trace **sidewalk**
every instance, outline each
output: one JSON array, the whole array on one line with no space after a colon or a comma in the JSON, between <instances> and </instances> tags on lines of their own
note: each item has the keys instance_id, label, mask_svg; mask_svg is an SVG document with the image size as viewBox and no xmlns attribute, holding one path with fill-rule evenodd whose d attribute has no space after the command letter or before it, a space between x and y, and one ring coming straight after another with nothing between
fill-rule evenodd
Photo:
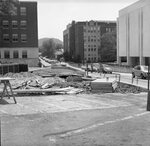
<instances>
[{"instance_id":1,"label":"sidewalk","mask_svg":"<svg viewBox=\"0 0 150 146\"><path fill-rule=\"evenodd\" d=\"M122 74L121 72L121 74L117 72L117 74L120 74L120 82L128 84L139 87L146 89L148 88L148 80L138 79L139 78L134 78L132 82L132 76L129 74ZM93 73L89 72L88 75L93 77L96 78L102 78L107 77L112 78L116 78L117 81L119 81L119 76L117 76L117 79L115 74L101 74L100 76L100 73Z\"/></svg>"}]
</instances>

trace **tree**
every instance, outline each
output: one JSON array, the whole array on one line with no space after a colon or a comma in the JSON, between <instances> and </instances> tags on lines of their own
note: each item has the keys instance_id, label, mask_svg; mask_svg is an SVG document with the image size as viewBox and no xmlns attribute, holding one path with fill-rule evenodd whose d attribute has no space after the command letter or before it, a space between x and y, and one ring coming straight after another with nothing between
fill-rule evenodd
<instances>
[{"instance_id":1,"label":"tree","mask_svg":"<svg viewBox=\"0 0 150 146\"><path fill-rule=\"evenodd\" d=\"M101 47L99 48L100 60L103 62L109 62L116 61L116 50L117 52L116 45L116 32L108 32L110 33L105 33L101 38Z\"/></svg>"},{"instance_id":2,"label":"tree","mask_svg":"<svg viewBox=\"0 0 150 146\"><path fill-rule=\"evenodd\" d=\"M11 14L12 15L16 14L17 10L16 12L16 5L18 4L18 0L0 0L0 15L6 15Z\"/></svg>"},{"instance_id":3,"label":"tree","mask_svg":"<svg viewBox=\"0 0 150 146\"><path fill-rule=\"evenodd\" d=\"M40 49L42 53L42 56L47 56L49 58L54 59L55 57L55 44L52 39L48 39L50 40L43 42L42 47Z\"/></svg>"},{"instance_id":4,"label":"tree","mask_svg":"<svg viewBox=\"0 0 150 146\"><path fill-rule=\"evenodd\" d=\"M66 50L63 54L65 61L70 61L71 58L69 52L67 51Z\"/></svg>"},{"instance_id":5,"label":"tree","mask_svg":"<svg viewBox=\"0 0 150 146\"><path fill-rule=\"evenodd\" d=\"M55 49L57 51L61 50L63 47L63 45L61 44L56 44Z\"/></svg>"}]
</instances>

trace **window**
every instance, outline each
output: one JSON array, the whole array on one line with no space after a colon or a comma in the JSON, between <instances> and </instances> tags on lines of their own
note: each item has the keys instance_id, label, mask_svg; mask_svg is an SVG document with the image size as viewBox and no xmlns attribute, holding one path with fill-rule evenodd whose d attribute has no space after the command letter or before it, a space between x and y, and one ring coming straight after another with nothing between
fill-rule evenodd
<instances>
[{"instance_id":1,"label":"window","mask_svg":"<svg viewBox=\"0 0 150 146\"><path fill-rule=\"evenodd\" d=\"M23 50L22 53L22 58L27 58L27 50Z\"/></svg>"},{"instance_id":2,"label":"window","mask_svg":"<svg viewBox=\"0 0 150 146\"><path fill-rule=\"evenodd\" d=\"M13 20L12 23L12 28L17 28L18 26L18 22L15 20Z\"/></svg>"},{"instance_id":3,"label":"window","mask_svg":"<svg viewBox=\"0 0 150 146\"><path fill-rule=\"evenodd\" d=\"M21 28L25 28L27 24L27 21L26 20L22 20L20 23Z\"/></svg>"},{"instance_id":4,"label":"window","mask_svg":"<svg viewBox=\"0 0 150 146\"><path fill-rule=\"evenodd\" d=\"M18 50L15 50L13 53L13 58L19 58L19 54Z\"/></svg>"},{"instance_id":5,"label":"window","mask_svg":"<svg viewBox=\"0 0 150 146\"><path fill-rule=\"evenodd\" d=\"M18 34L12 34L12 41L14 42L18 42Z\"/></svg>"},{"instance_id":6,"label":"window","mask_svg":"<svg viewBox=\"0 0 150 146\"><path fill-rule=\"evenodd\" d=\"M5 42L9 42L9 34L3 34L3 41Z\"/></svg>"},{"instance_id":7,"label":"window","mask_svg":"<svg viewBox=\"0 0 150 146\"><path fill-rule=\"evenodd\" d=\"M13 6L13 10L11 11L10 12L12 16L16 16L17 14L17 7L15 6Z\"/></svg>"},{"instance_id":8,"label":"window","mask_svg":"<svg viewBox=\"0 0 150 146\"><path fill-rule=\"evenodd\" d=\"M26 15L26 7L21 7L20 10L20 15Z\"/></svg>"},{"instance_id":9,"label":"window","mask_svg":"<svg viewBox=\"0 0 150 146\"><path fill-rule=\"evenodd\" d=\"M7 20L3 20L2 22L3 28L9 28L9 21Z\"/></svg>"},{"instance_id":10,"label":"window","mask_svg":"<svg viewBox=\"0 0 150 146\"><path fill-rule=\"evenodd\" d=\"M10 58L10 52L7 50L5 50L4 53L4 58L8 58L6 59Z\"/></svg>"},{"instance_id":11,"label":"window","mask_svg":"<svg viewBox=\"0 0 150 146\"><path fill-rule=\"evenodd\" d=\"M27 35L25 34L21 34L21 42L26 42L27 40Z\"/></svg>"}]
</instances>

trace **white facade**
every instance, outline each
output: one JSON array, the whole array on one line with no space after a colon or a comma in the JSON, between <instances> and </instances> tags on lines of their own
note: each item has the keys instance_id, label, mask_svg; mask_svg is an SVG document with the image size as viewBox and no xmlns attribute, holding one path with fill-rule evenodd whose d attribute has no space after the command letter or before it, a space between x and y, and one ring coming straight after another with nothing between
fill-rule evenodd
<instances>
[{"instance_id":1,"label":"white facade","mask_svg":"<svg viewBox=\"0 0 150 146\"><path fill-rule=\"evenodd\" d=\"M132 66L139 64L143 65L148 63L148 59L150 56L150 1L148 0L141 0L119 11L118 23L117 28L118 31L117 36L118 34L117 41L117 60L119 64L124 56L127 60L127 64L130 65L134 65Z\"/></svg>"}]
</instances>

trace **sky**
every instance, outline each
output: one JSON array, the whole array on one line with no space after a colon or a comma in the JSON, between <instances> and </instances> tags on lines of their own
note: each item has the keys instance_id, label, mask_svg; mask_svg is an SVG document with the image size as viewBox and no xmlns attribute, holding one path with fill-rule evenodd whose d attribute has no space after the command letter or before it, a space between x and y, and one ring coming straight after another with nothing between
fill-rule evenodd
<instances>
[{"instance_id":1,"label":"sky","mask_svg":"<svg viewBox=\"0 0 150 146\"><path fill-rule=\"evenodd\" d=\"M119 10L124 8L137 1L139 0L31 0L33 1L37 1L38 3L38 35L39 39L42 38L48 37L49 38L55 38L59 39L63 41L63 32L66 28L66 26L74 20L77 21L86 21L95 20L99 21L108 20L115 20L117 19ZM25 1L31 1L29 0L22 0Z\"/></svg>"}]
</instances>

